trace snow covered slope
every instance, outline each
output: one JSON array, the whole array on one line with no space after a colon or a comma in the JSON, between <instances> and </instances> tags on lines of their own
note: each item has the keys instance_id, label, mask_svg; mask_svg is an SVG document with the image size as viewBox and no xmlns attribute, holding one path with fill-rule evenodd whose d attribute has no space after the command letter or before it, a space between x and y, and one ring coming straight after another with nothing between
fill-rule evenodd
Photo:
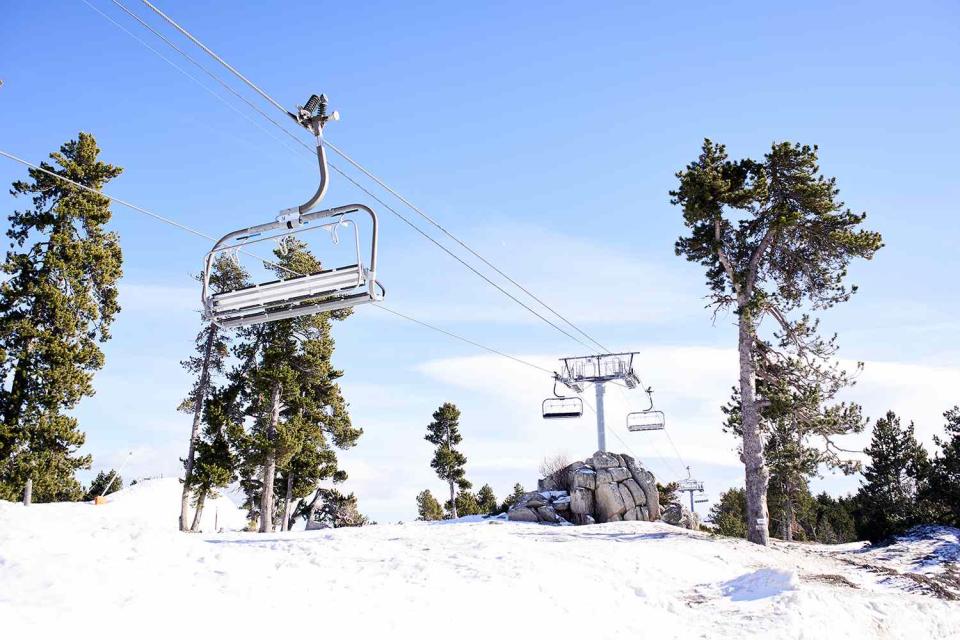
<instances>
[{"instance_id":1,"label":"snow covered slope","mask_svg":"<svg viewBox=\"0 0 960 640\"><path fill-rule=\"evenodd\" d=\"M179 491L175 480L150 483L116 494L112 504L97 507L87 504L20 505L0 502L0 628L8 638L22 631L40 639L62 634L76 638L239 637L269 631L272 637L330 637L343 633L355 638L516 638L521 637L660 638L960 638L960 603L928 591L911 589L870 568L881 561L855 544L841 548L779 543L765 550L740 540L720 539L656 523L626 522L584 527L547 527L499 521L393 525L267 535L241 533L182 535L175 530ZM934 562L923 533L914 540L903 540L898 556L883 559L892 572L912 572L921 556L942 571L956 570L956 555ZM221 504L221 523L243 515Z\"/></svg>"}]
</instances>

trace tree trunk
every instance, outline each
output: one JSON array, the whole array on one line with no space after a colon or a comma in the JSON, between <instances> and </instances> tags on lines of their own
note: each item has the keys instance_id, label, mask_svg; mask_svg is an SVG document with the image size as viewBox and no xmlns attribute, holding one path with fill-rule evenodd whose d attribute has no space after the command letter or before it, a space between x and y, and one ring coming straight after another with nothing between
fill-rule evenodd
<instances>
[{"instance_id":1,"label":"tree trunk","mask_svg":"<svg viewBox=\"0 0 960 640\"><path fill-rule=\"evenodd\" d=\"M760 430L760 418L755 396L756 380L753 356L753 348L755 340L755 328L749 311L742 310L740 314L738 348L739 354L741 407L742 413L743 447L742 455L745 468L746 511L747 539L752 542L766 546L769 542L767 499L768 471L764 461L762 440Z\"/></svg>"},{"instance_id":2,"label":"tree trunk","mask_svg":"<svg viewBox=\"0 0 960 640\"><path fill-rule=\"evenodd\" d=\"M451 510L452 518L458 518L458 514L455 501L455 483L450 480L449 485L450 492Z\"/></svg>"},{"instance_id":3,"label":"tree trunk","mask_svg":"<svg viewBox=\"0 0 960 640\"><path fill-rule=\"evenodd\" d=\"M197 501L197 505L192 524L190 528L190 532L198 532L200 528L200 523L206 495L208 494L204 491L199 494Z\"/></svg>"},{"instance_id":4,"label":"tree trunk","mask_svg":"<svg viewBox=\"0 0 960 640\"><path fill-rule=\"evenodd\" d=\"M784 505L784 535L783 539L786 541L793 541L792 531L792 527L794 519L792 497L789 486L785 492Z\"/></svg>"},{"instance_id":5,"label":"tree trunk","mask_svg":"<svg viewBox=\"0 0 960 640\"><path fill-rule=\"evenodd\" d=\"M286 490L283 514L281 525L281 531L289 531L289 521L290 505L292 500L293 474L288 472L286 479Z\"/></svg>"},{"instance_id":6,"label":"tree trunk","mask_svg":"<svg viewBox=\"0 0 960 640\"><path fill-rule=\"evenodd\" d=\"M23 506L30 506L32 503L32 478L28 478L26 481L23 494Z\"/></svg>"},{"instance_id":7,"label":"tree trunk","mask_svg":"<svg viewBox=\"0 0 960 640\"><path fill-rule=\"evenodd\" d=\"M217 327L211 324L204 351L204 356L193 411L193 420L187 458L185 462L185 473L181 500L180 531L187 531L187 521L189 514L189 505L191 493L191 484L195 458L195 447L196 441L199 436L203 405L209 380L209 364L213 346L217 333Z\"/></svg>"},{"instance_id":8,"label":"tree trunk","mask_svg":"<svg viewBox=\"0 0 960 640\"><path fill-rule=\"evenodd\" d=\"M260 533L273 531L273 517L274 497L273 493L276 470L276 453L273 447L280 413L280 383L275 383L272 395L272 411L267 436L269 442L265 465L263 471L263 483L261 495Z\"/></svg>"}]
</instances>

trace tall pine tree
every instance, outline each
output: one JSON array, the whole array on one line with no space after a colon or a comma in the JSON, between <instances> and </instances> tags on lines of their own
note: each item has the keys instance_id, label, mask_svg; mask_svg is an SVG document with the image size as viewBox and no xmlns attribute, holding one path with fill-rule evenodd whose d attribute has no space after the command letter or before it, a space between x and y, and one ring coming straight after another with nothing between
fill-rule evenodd
<instances>
[{"instance_id":1,"label":"tall pine tree","mask_svg":"<svg viewBox=\"0 0 960 640\"><path fill-rule=\"evenodd\" d=\"M460 411L453 403L444 403L433 413L433 421L428 425L425 440L436 446L431 465L440 479L448 483L450 496L448 506L451 516L457 519L458 513L456 495L457 487L463 491L470 489L472 485L465 477L466 457L454 447L462 442L462 436L459 431Z\"/></svg>"},{"instance_id":2,"label":"tall pine tree","mask_svg":"<svg viewBox=\"0 0 960 640\"><path fill-rule=\"evenodd\" d=\"M865 452L870 458L870 462L863 472L863 482L857 497L861 512L861 534L874 542L881 541L916 524L917 500L928 464L927 454L915 438L913 423L902 428L900 418L893 412L889 410L884 417L877 420L874 426L871 442Z\"/></svg>"},{"instance_id":3,"label":"tall pine tree","mask_svg":"<svg viewBox=\"0 0 960 640\"><path fill-rule=\"evenodd\" d=\"M769 317L779 328L794 354L806 360L829 357L830 343L815 337L815 324L806 315L795 321L790 315L804 306L820 310L847 300L855 290L844 285L848 264L855 258L870 258L882 245L880 234L860 228L866 214L854 214L839 199L835 179L825 179L819 172L817 147L777 142L761 160L729 160L724 146L705 140L700 157L678 173L679 187L670 193L673 203L682 207L684 223L690 233L676 241L676 253L704 266L714 312L732 308L738 318L739 390L742 418L742 458L744 466L749 541L768 544L767 482L770 474L764 459L760 406L756 393L758 331L762 320Z\"/></svg>"},{"instance_id":4,"label":"tall pine tree","mask_svg":"<svg viewBox=\"0 0 960 640\"><path fill-rule=\"evenodd\" d=\"M50 155L55 164L44 162L40 166L54 175L30 168L30 181L15 181L11 193L15 196L29 195L33 207L11 214L7 234L11 241L2 269L6 279L0 286L0 378L8 382L0 387L0 499L16 499L28 477L33 479L33 498L40 501L81 499L83 492L74 475L76 470L89 467L91 458L76 453L85 440L76 419L68 414L84 396L93 396L92 375L104 365L104 356L98 344L110 339L109 327L119 310L117 284L122 272L122 256L117 234L104 230L111 218L108 197L81 189L55 176L62 176L97 191L123 170L101 161L94 136L81 132L77 138Z\"/></svg>"},{"instance_id":5,"label":"tall pine tree","mask_svg":"<svg viewBox=\"0 0 960 640\"><path fill-rule=\"evenodd\" d=\"M956 406L944 413L946 437L935 437L935 442L940 449L932 463L931 481L926 494L932 504L933 516L942 522L960 528L960 407Z\"/></svg>"},{"instance_id":6,"label":"tall pine tree","mask_svg":"<svg viewBox=\"0 0 960 640\"><path fill-rule=\"evenodd\" d=\"M306 497L324 478L339 482L346 479L346 473L338 468L335 449L353 447L363 431L353 427L337 380L343 373L332 366L333 343L329 320L349 317L349 309L278 321L262 325L250 333L236 351L241 358L252 357L256 360L247 379L245 414L254 420L252 430L239 440L243 454L241 486L246 490L251 511L258 512L261 532L271 531L278 519L284 529L290 524L292 499ZM275 251L277 276L286 277L290 273L315 273L322 266L301 241L288 240L283 249ZM285 500L275 500L279 493ZM252 477L255 469L259 477Z\"/></svg>"},{"instance_id":7,"label":"tall pine tree","mask_svg":"<svg viewBox=\"0 0 960 640\"><path fill-rule=\"evenodd\" d=\"M179 524L181 531L195 528L188 525L191 492L195 484L193 478L195 459L204 407L218 376L223 373L229 353L230 334L213 323L207 322L195 339L195 355L181 362L182 367L195 376L193 386L179 406L180 411L192 414L192 424L187 456L184 460L185 473L182 491ZM222 253L214 263L210 279L210 287L214 293L240 288L247 284L247 274L236 262ZM210 477L196 485L204 487L210 483ZM201 508L206 492L200 498L194 500ZM209 466L211 450L207 448L207 463ZM207 442L208 446L220 436L215 436ZM199 514L195 514L194 522L199 522Z\"/></svg>"}]
</instances>

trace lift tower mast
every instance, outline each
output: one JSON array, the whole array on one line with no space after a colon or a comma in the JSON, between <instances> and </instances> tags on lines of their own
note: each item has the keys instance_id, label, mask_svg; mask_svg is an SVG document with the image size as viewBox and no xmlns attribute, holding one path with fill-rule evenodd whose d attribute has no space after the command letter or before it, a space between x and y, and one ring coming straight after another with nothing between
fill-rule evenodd
<instances>
[{"instance_id":1,"label":"lift tower mast","mask_svg":"<svg viewBox=\"0 0 960 640\"><path fill-rule=\"evenodd\" d=\"M609 354L562 358L562 371L556 374L556 380L579 394L583 393L585 385L591 383L595 385L598 451L606 451L604 415L604 385L608 382L621 382L629 389L634 389L640 386L640 381L633 368L633 359L637 352Z\"/></svg>"}]
</instances>

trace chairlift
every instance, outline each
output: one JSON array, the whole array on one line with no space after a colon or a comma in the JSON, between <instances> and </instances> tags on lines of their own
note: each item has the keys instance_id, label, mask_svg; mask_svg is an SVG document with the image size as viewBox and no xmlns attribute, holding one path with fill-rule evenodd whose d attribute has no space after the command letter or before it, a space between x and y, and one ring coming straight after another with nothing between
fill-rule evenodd
<instances>
[{"instance_id":1,"label":"chairlift","mask_svg":"<svg viewBox=\"0 0 960 640\"><path fill-rule=\"evenodd\" d=\"M202 294L204 317L224 328L238 327L332 311L382 300L386 291L376 278L378 223L376 212L363 204L352 204L319 211L311 211L325 195L329 183L326 154L322 136L323 128L328 121L340 119L338 112L326 114L327 98L314 95L295 113L288 114L298 123L314 133L320 176L320 184L315 194L304 204L282 211L274 221L230 232L221 238L207 255L204 264ZM280 242L281 252L288 238L308 231L323 229L330 232L333 244L339 243L339 228L352 228L356 256L354 263L305 274L298 274L233 290L211 293L210 279L215 259L220 254L237 255L253 244L272 241ZM367 214L371 219L369 266L365 266L362 259L359 231L355 222L349 216L356 213Z\"/></svg>"},{"instance_id":2,"label":"chairlift","mask_svg":"<svg viewBox=\"0 0 960 640\"><path fill-rule=\"evenodd\" d=\"M555 377L554 386L554 397L545 399L542 404L542 417L546 419L580 418L583 413L583 401L577 396L563 396L556 391L557 380Z\"/></svg>"}]
</instances>

